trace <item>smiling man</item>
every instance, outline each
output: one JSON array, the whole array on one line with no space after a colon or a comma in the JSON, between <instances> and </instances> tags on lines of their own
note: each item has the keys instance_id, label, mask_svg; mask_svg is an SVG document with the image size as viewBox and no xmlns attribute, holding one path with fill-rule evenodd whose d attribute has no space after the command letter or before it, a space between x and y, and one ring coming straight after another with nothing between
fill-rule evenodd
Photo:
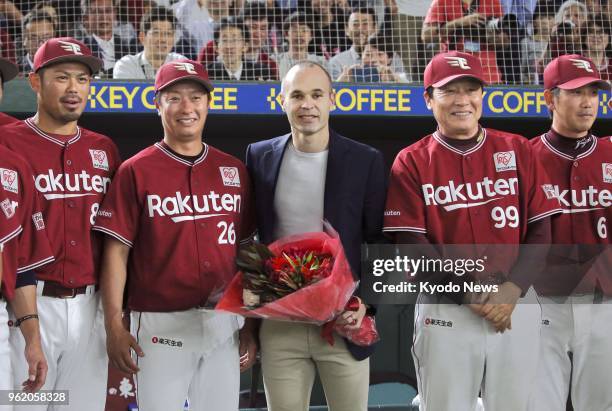
<instances>
[{"instance_id":1,"label":"smiling man","mask_svg":"<svg viewBox=\"0 0 612 411\"><path fill-rule=\"evenodd\" d=\"M38 313L44 353L47 358L49 369L44 389L69 390L70 405L61 408L68 410L103 410L105 404L107 359L101 334L97 332L102 318L97 315L99 298L96 292L99 243L91 234L96 213L119 162L118 150L110 138L79 127L77 123L86 106L92 76L102 64L84 44L71 38L55 38L47 41L39 48L34 57L34 71L29 76L30 85L37 97L37 112L33 117L4 127L0 136L0 143L24 157L32 168L35 186L44 198L42 216L45 220L55 262L36 269ZM16 385L27 372L29 366L22 359L25 341L15 328L10 334ZM47 409L46 406L30 405L30 410Z\"/></svg>"},{"instance_id":2,"label":"smiling man","mask_svg":"<svg viewBox=\"0 0 612 411\"><path fill-rule=\"evenodd\" d=\"M179 60L163 64L157 74L155 84L155 101L164 129L163 140L137 154L123 163L99 212L95 229L106 234L102 276L103 298L110 364L127 373L135 373L139 408L146 411L180 410L188 396L191 411L228 411L238 409L239 370L248 368L255 358L256 346L252 332L244 327L238 336L239 321L237 316L212 310L236 271L235 260L239 244L250 241L254 235L249 176L241 161L204 143L202 137L213 88L203 67L192 60ZM132 333L125 329L122 320L123 298L127 281L127 305L131 312ZM135 363L130 356L132 348L138 357Z\"/></svg>"},{"instance_id":3,"label":"smiling man","mask_svg":"<svg viewBox=\"0 0 612 411\"><path fill-rule=\"evenodd\" d=\"M599 108L599 89L610 90L610 84L602 80L592 60L579 55L563 55L549 63L544 72L545 98L552 117L552 126L548 132L531 141L538 161L551 171L551 191L559 200L563 213L552 218L552 244L560 244L548 256L546 270L534 285L542 300L542 348L534 400L530 409L534 411L551 411L564 409L569 393L575 410L596 410L609 408L612 403L612 394L609 389L612 384L612 350L612 329L612 286L610 254L610 232L612 217L612 145L609 139L598 139L590 131L596 119ZM562 244L577 244L571 250ZM600 246L605 250L599 255Z\"/></svg>"},{"instance_id":4,"label":"smiling man","mask_svg":"<svg viewBox=\"0 0 612 411\"><path fill-rule=\"evenodd\" d=\"M301 62L292 67L283 80L281 87L281 101L291 128L290 134L250 145L247 150L247 166L254 182L259 236L261 242L267 244L289 235L323 231L323 219L327 220L338 232L355 278L360 279L361 244L381 240L382 216L386 191L386 182L382 154L375 149L337 134L329 126L330 111L336 105L330 75L323 67L313 62ZM329 408L334 411L367 411L369 376L369 356L373 353L374 347L359 347L336 335L333 347L321 337L321 327L310 324L263 320L260 331L263 375L269 411L308 411L310 395L317 370L323 385ZM355 330L359 327L368 307L362 301L359 311L342 313L341 323L353 322Z\"/></svg>"},{"instance_id":5,"label":"smiling man","mask_svg":"<svg viewBox=\"0 0 612 411\"><path fill-rule=\"evenodd\" d=\"M520 136L480 127L479 122L482 112L484 75L480 60L472 55L459 52L440 53L431 60L424 72L426 104L433 112L438 128L435 133L400 151L392 167L383 229L399 244L489 244L549 243L550 239L549 215L559 211L557 202L547 198L540 186L546 183L543 170L534 160L528 141ZM535 378L540 327L540 309L533 299L535 295L531 287L538 269L531 254L508 247L487 262L483 275L469 279L485 285L495 285L499 291L486 294L445 293L421 294L416 308L413 355L418 379L422 411L474 410L481 390L485 409L499 411L525 411ZM435 282L445 285L452 283L462 285L466 281L461 273L444 273ZM439 326L431 323L432 318L451 326ZM459 195L444 195L453 190ZM474 249L473 258L481 258ZM433 283L433 277L422 278Z\"/></svg>"}]
</instances>

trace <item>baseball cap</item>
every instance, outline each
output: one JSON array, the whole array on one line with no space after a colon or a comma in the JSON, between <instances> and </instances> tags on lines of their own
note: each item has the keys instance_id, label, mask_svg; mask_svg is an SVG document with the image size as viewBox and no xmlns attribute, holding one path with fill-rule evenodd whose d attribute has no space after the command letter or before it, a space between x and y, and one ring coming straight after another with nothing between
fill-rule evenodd
<instances>
[{"instance_id":1,"label":"baseball cap","mask_svg":"<svg viewBox=\"0 0 612 411\"><path fill-rule=\"evenodd\" d=\"M192 60L184 59L180 59L174 61L168 62L161 66L156 75L155 84L155 94L170 86L180 81L189 80L195 81L204 86L208 93L212 92L214 88L213 84L210 82L207 71L204 69L203 65Z\"/></svg>"},{"instance_id":2,"label":"baseball cap","mask_svg":"<svg viewBox=\"0 0 612 411\"><path fill-rule=\"evenodd\" d=\"M77 62L85 64L91 70L92 74L98 72L101 68L103 63L102 60L92 55L91 50L83 43L70 37L64 37L60 38L53 38L46 41L37 51L34 57L33 63L34 73L42 68L47 67L53 64L67 62Z\"/></svg>"},{"instance_id":3,"label":"baseball cap","mask_svg":"<svg viewBox=\"0 0 612 411\"><path fill-rule=\"evenodd\" d=\"M17 65L6 59L0 57L0 73L2 77L2 83L7 82L11 80L16 77L19 71Z\"/></svg>"},{"instance_id":4,"label":"baseball cap","mask_svg":"<svg viewBox=\"0 0 612 411\"><path fill-rule=\"evenodd\" d=\"M544 85L545 89L559 88L569 90L579 88L589 84L593 84L602 89L609 90L611 87L609 83L601 79L599 72L596 67L590 59L577 54L563 55L556 58L547 65L544 71Z\"/></svg>"},{"instance_id":5,"label":"baseball cap","mask_svg":"<svg viewBox=\"0 0 612 411\"><path fill-rule=\"evenodd\" d=\"M440 53L433 57L425 69L424 74L424 85L425 89L432 87L441 87L454 80L464 77L470 77L475 79L484 84L486 84L481 63L479 58L471 54L454 51Z\"/></svg>"}]
</instances>

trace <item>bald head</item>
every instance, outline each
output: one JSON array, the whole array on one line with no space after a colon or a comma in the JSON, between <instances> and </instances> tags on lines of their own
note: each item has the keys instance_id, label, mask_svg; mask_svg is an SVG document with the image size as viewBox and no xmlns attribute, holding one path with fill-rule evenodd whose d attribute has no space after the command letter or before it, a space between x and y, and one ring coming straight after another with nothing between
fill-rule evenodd
<instances>
[{"instance_id":1,"label":"bald head","mask_svg":"<svg viewBox=\"0 0 612 411\"><path fill-rule=\"evenodd\" d=\"M285 95L287 90L289 90L292 83L295 82L296 78L306 74L318 76L317 74L322 75L326 78L328 86L326 91L331 92L332 90L332 80L330 75L326 69L321 65L315 62L309 61L301 61L293 65L282 80L281 87L281 94Z\"/></svg>"}]
</instances>

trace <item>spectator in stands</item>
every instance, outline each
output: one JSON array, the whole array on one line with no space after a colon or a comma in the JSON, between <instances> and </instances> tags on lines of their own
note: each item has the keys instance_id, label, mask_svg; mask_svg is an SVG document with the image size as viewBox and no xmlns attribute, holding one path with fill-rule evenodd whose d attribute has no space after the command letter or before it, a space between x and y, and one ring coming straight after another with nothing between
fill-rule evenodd
<instances>
[{"instance_id":1,"label":"spectator in stands","mask_svg":"<svg viewBox=\"0 0 612 411\"><path fill-rule=\"evenodd\" d=\"M371 82L376 83L380 82L393 83L407 83L411 80L404 72L396 72L392 69L391 64L394 55L394 51L392 45L385 41L384 36L373 36L369 38L363 50L362 57L362 63L350 67L346 67L336 81L345 82Z\"/></svg>"},{"instance_id":2,"label":"spectator in stands","mask_svg":"<svg viewBox=\"0 0 612 411\"><path fill-rule=\"evenodd\" d=\"M15 6L13 2L9 0L0 0L0 16L5 24L12 28L17 27L22 24L23 15L19 8Z\"/></svg>"},{"instance_id":3,"label":"spectator in stands","mask_svg":"<svg viewBox=\"0 0 612 411\"><path fill-rule=\"evenodd\" d=\"M327 69L327 62L324 57L308 53L309 45L312 39L312 19L308 18L304 13L296 12L286 18L283 29L284 37L288 43L288 48L287 52L281 53L275 56L275 59L278 64L280 77L282 79L293 65L300 61L306 60L316 62Z\"/></svg>"},{"instance_id":4,"label":"spectator in stands","mask_svg":"<svg viewBox=\"0 0 612 411\"><path fill-rule=\"evenodd\" d=\"M432 0L392 0L391 8L393 19L393 28L392 37L396 42L396 50L403 59L404 66L409 76L416 81L422 81L422 74L428 61L435 53L437 47L431 47L423 43L421 39L421 32L424 20Z\"/></svg>"},{"instance_id":5,"label":"spectator in stands","mask_svg":"<svg viewBox=\"0 0 612 411\"><path fill-rule=\"evenodd\" d=\"M196 50L200 50L210 41L214 40L214 25L219 22L224 18L233 14L233 0L181 0L173 6L180 27L193 39Z\"/></svg>"},{"instance_id":6,"label":"spectator in stands","mask_svg":"<svg viewBox=\"0 0 612 411\"><path fill-rule=\"evenodd\" d=\"M250 37L244 57L245 61L263 65L269 72L267 76L274 79L278 78L278 69L275 61L270 58L270 55L277 53L278 49L277 40L276 36L270 36L269 11L264 3L248 3L245 7L241 16L246 27L247 27Z\"/></svg>"},{"instance_id":7,"label":"spectator in stands","mask_svg":"<svg viewBox=\"0 0 612 411\"><path fill-rule=\"evenodd\" d=\"M604 22L604 17L600 15L596 15L591 17L583 26L582 31L583 55L591 59L599 72L602 80L612 80L612 60L609 56L611 45L610 34L609 29Z\"/></svg>"},{"instance_id":8,"label":"spectator in stands","mask_svg":"<svg viewBox=\"0 0 612 411\"><path fill-rule=\"evenodd\" d=\"M555 21L557 24L565 22L571 22L580 29L582 24L586 22L588 15L588 10L586 5L576 0L566 0L560 7L555 17Z\"/></svg>"},{"instance_id":9,"label":"spectator in stands","mask_svg":"<svg viewBox=\"0 0 612 411\"><path fill-rule=\"evenodd\" d=\"M174 45L175 39L176 27L177 23L172 11L163 7L154 7L142 18L139 35L139 41L143 45L144 50L134 55L127 55L121 58L115 65L113 73L113 78L118 79L155 79L156 72L164 63L180 59L186 59L183 55L171 52Z\"/></svg>"},{"instance_id":10,"label":"spectator in stands","mask_svg":"<svg viewBox=\"0 0 612 411\"><path fill-rule=\"evenodd\" d=\"M268 67L259 64L244 60L244 54L247 49L248 42L250 36L247 28L241 20L233 17L229 17L221 20L215 31L214 35L217 51L219 55L219 61L212 62L207 67L209 77L213 80L237 80L256 81L271 80Z\"/></svg>"},{"instance_id":11,"label":"spectator in stands","mask_svg":"<svg viewBox=\"0 0 612 411\"><path fill-rule=\"evenodd\" d=\"M526 30L519 22L517 17L513 14L505 14L492 28L497 34L500 43L496 46L497 62L503 82L507 84L517 84L521 82L520 51L520 46L522 39L526 37Z\"/></svg>"},{"instance_id":12,"label":"spectator in stands","mask_svg":"<svg viewBox=\"0 0 612 411\"><path fill-rule=\"evenodd\" d=\"M349 48L350 41L346 36L345 29L349 14L344 8L337 6L334 0L314 0L310 1L306 1L300 8L306 15L311 17L313 21L313 40L310 47L309 52L315 54L323 56L328 59Z\"/></svg>"},{"instance_id":13,"label":"spectator in stands","mask_svg":"<svg viewBox=\"0 0 612 411\"><path fill-rule=\"evenodd\" d=\"M82 10L83 28L86 34L81 40L84 43L91 49L93 54L103 60L104 64L100 76L105 77L112 77L113 68L116 61L125 55L136 52L137 47L135 42L128 43L123 41L118 35L113 33L116 12L113 0L83 0L81 4Z\"/></svg>"},{"instance_id":14,"label":"spectator in stands","mask_svg":"<svg viewBox=\"0 0 612 411\"><path fill-rule=\"evenodd\" d=\"M524 38L521 43L521 82L527 84L538 84L538 75L537 64L544 57L544 53L548 45L551 33L554 26L554 16L551 14L547 14L545 10L541 9L533 16L533 36L529 36Z\"/></svg>"},{"instance_id":15,"label":"spectator in stands","mask_svg":"<svg viewBox=\"0 0 612 411\"><path fill-rule=\"evenodd\" d=\"M602 3L607 0L585 0L585 4L590 15L598 15L602 13Z\"/></svg>"},{"instance_id":16,"label":"spectator in stands","mask_svg":"<svg viewBox=\"0 0 612 411\"><path fill-rule=\"evenodd\" d=\"M503 11L499 0L466 0L462 1L450 0L433 0L423 25L422 40L427 43L441 43L441 51L454 50L472 53L480 58L484 73L484 79L489 83L500 83L502 78L497 63L496 48L501 42L499 30L491 29L497 19L501 19Z\"/></svg>"},{"instance_id":17,"label":"spectator in stands","mask_svg":"<svg viewBox=\"0 0 612 411\"><path fill-rule=\"evenodd\" d=\"M19 58L18 65L21 73L29 73L33 71L33 59L36 52L41 45L46 41L56 36L56 27L53 17L48 14L44 11L38 10L33 10L24 17L22 28L22 42L24 54Z\"/></svg>"},{"instance_id":18,"label":"spectator in stands","mask_svg":"<svg viewBox=\"0 0 612 411\"><path fill-rule=\"evenodd\" d=\"M520 27L522 29L528 33L532 33L532 22L537 4L537 0L501 0L501 3L504 15L512 15L516 16L516 20Z\"/></svg>"},{"instance_id":19,"label":"spectator in stands","mask_svg":"<svg viewBox=\"0 0 612 411\"><path fill-rule=\"evenodd\" d=\"M346 28L346 32L352 43L351 48L333 57L329 62L330 68L330 73L333 79L337 79L346 68L362 63L361 56L364 48L369 38L377 33L376 25L375 12L371 9L355 9L350 15ZM394 54L391 65L394 72L399 73L404 73L403 64L400 57Z\"/></svg>"},{"instance_id":20,"label":"spectator in stands","mask_svg":"<svg viewBox=\"0 0 612 411\"><path fill-rule=\"evenodd\" d=\"M552 30L548 46L544 54L544 58L538 63L538 73L540 81L543 75L544 67L550 63L553 59L565 54L583 54L582 47L582 43L580 31L576 25L570 21L565 21L554 26Z\"/></svg>"}]
</instances>

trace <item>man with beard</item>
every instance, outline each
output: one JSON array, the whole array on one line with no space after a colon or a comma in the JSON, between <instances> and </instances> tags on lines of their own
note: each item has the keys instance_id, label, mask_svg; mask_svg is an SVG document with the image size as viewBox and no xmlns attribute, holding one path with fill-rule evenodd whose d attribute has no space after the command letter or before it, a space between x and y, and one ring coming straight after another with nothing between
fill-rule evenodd
<instances>
[{"instance_id":1,"label":"man with beard","mask_svg":"<svg viewBox=\"0 0 612 411\"><path fill-rule=\"evenodd\" d=\"M29 76L30 84L37 96L37 112L33 117L4 127L0 136L0 143L24 157L32 168L35 187L44 197L42 215L46 221L55 262L35 270L38 306L43 350L50 366L43 390L69 390L69 405L62 408L68 410L103 410L105 404L107 359L101 334L96 333L101 324L101 317L96 317L98 309L98 296L96 292L99 245L91 233L97 211L119 162L118 150L109 138L79 127L77 122L86 106L92 75L100 69L102 62L82 43L71 38L53 38L44 43L34 56L34 70ZM27 364L21 360L25 342L19 333L13 331L10 336L15 379L15 384L27 371ZM42 405L29 405L30 409L48 409Z\"/></svg>"}]
</instances>

